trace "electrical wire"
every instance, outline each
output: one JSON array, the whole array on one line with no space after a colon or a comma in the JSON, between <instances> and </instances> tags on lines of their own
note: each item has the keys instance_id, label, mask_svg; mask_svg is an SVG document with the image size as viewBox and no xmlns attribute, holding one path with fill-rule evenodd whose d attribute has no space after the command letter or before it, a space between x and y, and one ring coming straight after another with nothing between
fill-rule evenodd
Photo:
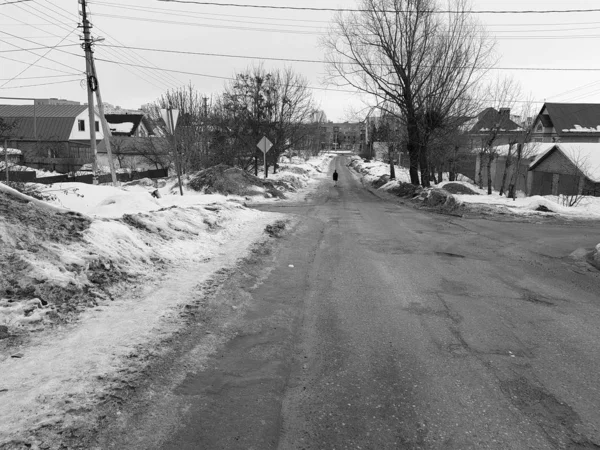
<instances>
[{"instance_id":1,"label":"electrical wire","mask_svg":"<svg viewBox=\"0 0 600 450\"><path fill-rule=\"evenodd\" d=\"M55 82L44 83L25 85L18 86L2 87L0 89L4 90L9 89L27 88L32 87L51 85L68 83L78 81L76 82L81 82L81 78L77 78L79 79L61 81Z\"/></svg>"},{"instance_id":2,"label":"electrical wire","mask_svg":"<svg viewBox=\"0 0 600 450\"><path fill-rule=\"evenodd\" d=\"M276 17L272 17L240 15L229 14L205 13L188 10L176 10L180 12L197 15L198 16L207 16L230 17L250 19L273 20L281 21L300 22L320 23L329 24L330 21L311 19L312 20L302 19L297 19ZM125 6L121 4L97 1L87 1L90 3L99 5L112 6L118 7L124 9L128 9L137 8L144 11L151 12L157 11L161 13L172 13L173 9L163 8L159 8L144 6Z\"/></svg>"},{"instance_id":3,"label":"electrical wire","mask_svg":"<svg viewBox=\"0 0 600 450\"><path fill-rule=\"evenodd\" d=\"M144 51L160 52L167 53L190 55L246 59L290 62L313 63L323 64L327 62L320 60L285 58L281 58L262 56L254 56L242 55L224 54L204 52L198 52L178 50L159 49L153 48L124 46L120 48L126 48ZM489 69L496 70L534 71L600 71L600 68L546 68L524 67L492 67ZM115 47L105 44L98 44L99 47Z\"/></svg>"},{"instance_id":4,"label":"electrical wire","mask_svg":"<svg viewBox=\"0 0 600 450\"><path fill-rule=\"evenodd\" d=\"M363 9L335 8L325 8L307 7L285 6L261 5L254 5L231 3L223 3L189 0L157 0L162 2L169 3L195 4L208 6L227 7L263 9L288 10L301 11L316 11L320 12L324 11L335 12L371 12L371 10ZM463 14L467 13L478 14L547 14L570 13L585 13L600 12L600 8L592 8L588 9L543 10L473 10L469 11L453 10L422 10L421 13L448 14ZM377 12L386 13L412 12L414 11L392 10L377 10Z\"/></svg>"},{"instance_id":5,"label":"electrical wire","mask_svg":"<svg viewBox=\"0 0 600 450\"><path fill-rule=\"evenodd\" d=\"M74 29L73 29L56 44L56 46L50 47L44 54L39 56L36 60L31 63L16 75L9 80L4 82L0 87L1 88L12 81L17 78L30 68L34 66L41 60L45 58L46 56L66 39L73 33Z\"/></svg>"},{"instance_id":6,"label":"electrical wire","mask_svg":"<svg viewBox=\"0 0 600 450\"><path fill-rule=\"evenodd\" d=\"M16 59L0 55L0 58L3 59L23 64L29 64L29 62L26 62ZM70 72L66 72L66 71L50 67L42 66L38 64L37 67L46 69L67 74L70 74ZM79 69L75 71L79 72ZM1 39L0 39L1 42L3 40Z\"/></svg>"},{"instance_id":7,"label":"electrical wire","mask_svg":"<svg viewBox=\"0 0 600 450\"><path fill-rule=\"evenodd\" d=\"M71 16L71 17L54 10L55 9L50 10L43 5L38 5L44 9L43 12L29 5L25 5L30 9L27 12L39 18L62 28L69 28L73 22L77 23L78 17L58 6L51 3L49 5L64 11ZM131 69L127 69L140 78L158 88L162 88L162 87L149 80L143 75L143 71L139 74L135 74ZM67 24L61 21L58 17L69 20L70 24ZM122 59L118 55L114 55L116 60ZM78 57L83 57L83 55L74 55ZM72 19L74 15L75 19ZM53 21L49 19L53 19Z\"/></svg>"},{"instance_id":8,"label":"electrical wire","mask_svg":"<svg viewBox=\"0 0 600 450\"><path fill-rule=\"evenodd\" d=\"M50 75L36 76L24 77L20 77L20 80L39 79L44 78L56 78L65 77L80 76L80 74L69 74L65 75ZM0 78L1 81L7 80L10 78Z\"/></svg>"},{"instance_id":9,"label":"electrical wire","mask_svg":"<svg viewBox=\"0 0 600 450\"><path fill-rule=\"evenodd\" d=\"M25 51L40 50L51 48L61 48L68 47L79 46L79 44L62 44L64 45L52 46L43 46L26 48L22 50L22 49L0 50L0 53L4 53L19 52L25 50ZM1 41L6 42L6 38ZM32 39L30 38L25 38L28 39Z\"/></svg>"},{"instance_id":10,"label":"electrical wire","mask_svg":"<svg viewBox=\"0 0 600 450\"><path fill-rule=\"evenodd\" d=\"M142 69L130 69L126 67L122 68L137 76L140 76L133 71L136 70L142 74L141 78L150 84L161 89L165 86L158 86L143 76L145 74L157 81L160 85L174 86L178 86L182 83L178 79L171 74L166 74L156 71ZM139 57L135 52L131 52L135 58L132 58L126 51L116 49L113 54L115 58L127 61L140 61L151 64L154 64L142 57ZM74 14L57 5L53 5L49 0L44 0L52 6L57 8L69 15L67 16L58 12L63 18L69 18L75 15ZM105 34L107 38L116 42L119 44L124 45L119 41L112 37L98 26L95 26L98 30Z\"/></svg>"},{"instance_id":11,"label":"electrical wire","mask_svg":"<svg viewBox=\"0 0 600 450\"><path fill-rule=\"evenodd\" d=\"M50 58L44 58L47 59L47 60L68 68L72 70L79 71L79 69L73 67ZM26 38L19 38L21 39L39 46L40 44L34 41L30 40ZM18 46L18 45L9 42L5 42L24 51L27 51L26 49ZM19 37L14 35L1 30L0 29L0 33L8 35L14 37ZM37 54L33 51L28 51L31 53L37 56L40 56ZM67 53L71 54L70 53L63 50L58 50Z\"/></svg>"}]
</instances>

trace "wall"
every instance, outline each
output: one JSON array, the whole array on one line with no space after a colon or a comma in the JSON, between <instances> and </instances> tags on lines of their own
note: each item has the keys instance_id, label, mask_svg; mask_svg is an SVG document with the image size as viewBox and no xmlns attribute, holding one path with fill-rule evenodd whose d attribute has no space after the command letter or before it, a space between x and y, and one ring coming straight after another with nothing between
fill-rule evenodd
<instances>
[{"instance_id":1,"label":"wall","mask_svg":"<svg viewBox=\"0 0 600 450\"><path fill-rule=\"evenodd\" d=\"M85 110L76 117L74 121L69 140L89 141L90 137L90 133L89 114L88 110ZM96 132L96 140L100 140L104 138L103 137L102 127L100 124L100 119L98 114L96 112L95 116L95 120L98 121L99 127L99 131ZM85 124L85 131L79 131L78 126L79 120L84 120Z\"/></svg>"},{"instance_id":2,"label":"wall","mask_svg":"<svg viewBox=\"0 0 600 450\"><path fill-rule=\"evenodd\" d=\"M506 160L506 156L499 156L493 160L491 165L492 185L494 190L499 191L502 185L502 180L505 170ZM528 169L531 159L521 159L516 176L516 191L528 192L528 180L529 174ZM485 190L487 187L488 178L487 171L487 159L485 154L483 157L481 172L481 184ZM517 169L516 164L516 159L513 158L513 162L508 171L505 187L507 191L511 178ZM476 158L476 171L474 181L479 184L478 175L478 168L481 163L479 154Z\"/></svg>"}]
</instances>

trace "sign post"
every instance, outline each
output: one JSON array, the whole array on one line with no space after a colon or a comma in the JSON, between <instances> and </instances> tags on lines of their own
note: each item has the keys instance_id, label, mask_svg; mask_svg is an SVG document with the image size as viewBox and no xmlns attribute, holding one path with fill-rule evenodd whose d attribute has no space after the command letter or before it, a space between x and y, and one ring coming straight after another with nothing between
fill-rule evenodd
<instances>
[{"instance_id":1,"label":"sign post","mask_svg":"<svg viewBox=\"0 0 600 450\"><path fill-rule=\"evenodd\" d=\"M264 177L266 180L267 176L267 168L266 155L272 146L273 145L266 136L263 136L263 137L256 146L263 152L264 156Z\"/></svg>"},{"instance_id":2,"label":"sign post","mask_svg":"<svg viewBox=\"0 0 600 450\"><path fill-rule=\"evenodd\" d=\"M181 166L180 157L177 146L177 140L175 132L179 113L179 110L170 108L168 109L161 109L161 115L167 127L168 132L172 134L174 143L175 159L175 163L178 180L180 195L183 196L182 186L181 179Z\"/></svg>"}]
</instances>

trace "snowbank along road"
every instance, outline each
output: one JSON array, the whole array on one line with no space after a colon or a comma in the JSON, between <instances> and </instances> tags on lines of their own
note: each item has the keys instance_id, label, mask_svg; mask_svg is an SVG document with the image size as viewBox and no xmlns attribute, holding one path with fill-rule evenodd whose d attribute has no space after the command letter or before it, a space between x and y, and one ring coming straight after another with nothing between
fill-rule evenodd
<instances>
[{"instance_id":1,"label":"snowbank along road","mask_svg":"<svg viewBox=\"0 0 600 450\"><path fill-rule=\"evenodd\" d=\"M214 295L214 299L244 297L244 314L229 326L229 337L200 365L195 344L206 331L198 326L182 336L164 362L150 371L147 384L106 424L105 431L89 442L89 448L171 449L600 449L600 357L600 279L598 271L568 256L577 248L590 248L600 242L598 223L506 222L454 217L420 211L379 197L362 185L358 176L348 170L340 156L329 167L341 174L337 187L325 180L303 202L265 205L260 209L295 214L299 223L261 253L243 262Z\"/></svg>"}]
</instances>

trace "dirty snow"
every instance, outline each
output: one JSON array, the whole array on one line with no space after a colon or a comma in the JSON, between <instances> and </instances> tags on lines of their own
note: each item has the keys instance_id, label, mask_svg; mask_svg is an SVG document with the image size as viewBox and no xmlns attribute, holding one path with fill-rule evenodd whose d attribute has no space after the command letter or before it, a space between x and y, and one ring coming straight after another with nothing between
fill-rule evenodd
<instances>
[{"instance_id":1,"label":"dirty snow","mask_svg":"<svg viewBox=\"0 0 600 450\"><path fill-rule=\"evenodd\" d=\"M600 197L585 197L576 207L566 207L562 205L563 197L553 196L538 196L526 197L522 192L518 193L516 200L499 195L495 190L492 195L488 195L486 189L481 189L465 176L459 176L457 182L463 184L481 195L461 195L453 194L458 202L472 204L482 204L493 206L505 207L513 213L526 215L537 214L549 214L535 210L540 206L544 206L554 213L569 217L585 219L600 219ZM352 158L358 170L365 175L365 181L370 183L389 173L389 164L379 161L365 162L356 156ZM390 190L400 182L410 182L408 169L395 167L397 181L390 181L379 188L383 190ZM600 144L570 144L564 148L578 148L591 153L593 148L598 148L598 156L600 165ZM432 187L442 188L447 182L447 173L445 173L443 182ZM556 145L566 146L566 144L551 144L550 148Z\"/></svg>"},{"instance_id":2,"label":"dirty snow","mask_svg":"<svg viewBox=\"0 0 600 450\"><path fill-rule=\"evenodd\" d=\"M265 213L244 207L245 198L219 195L205 195L186 189L181 197L171 181L159 188L147 183L117 187L76 183L58 183L40 188L57 199L47 202L35 201L52 211L74 210L93 219L79 242L44 242L46 254L54 255L52 260L35 259L35 253L20 252L28 264L29 277L63 286L87 285L89 281L78 267L86 267L92 257L106 262L107 270L121 270L144 277L143 285L119 285L114 288L114 299L98 300L98 307L83 309L75 323L53 328L40 326L53 305L44 305L38 298L12 303L0 298L0 325L8 326L10 331L25 329L37 330L28 343L0 356L0 445L13 439L27 441L29 433L47 426L67 427L68 410L74 408L91 408L107 387L101 380L117 378L132 350L142 345L149 348L181 326L176 320L181 306L190 302L200 285L219 269L232 266L247 253L252 244L268 237L263 231L267 225L287 217L281 214ZM287 168L272 178L294 178L298 190L293 195L299 198L303 190L326 172L331 156L323 155L313 160L285 162ZM159 261L169 269L163 277L155 270L154 261ZM0 234L10 242L9 230L0 224ZM154 198L149 194L157 188L161 198ZM1 190L9 192L10 188L0 183Z\"/></svg>"}]
</instances>

